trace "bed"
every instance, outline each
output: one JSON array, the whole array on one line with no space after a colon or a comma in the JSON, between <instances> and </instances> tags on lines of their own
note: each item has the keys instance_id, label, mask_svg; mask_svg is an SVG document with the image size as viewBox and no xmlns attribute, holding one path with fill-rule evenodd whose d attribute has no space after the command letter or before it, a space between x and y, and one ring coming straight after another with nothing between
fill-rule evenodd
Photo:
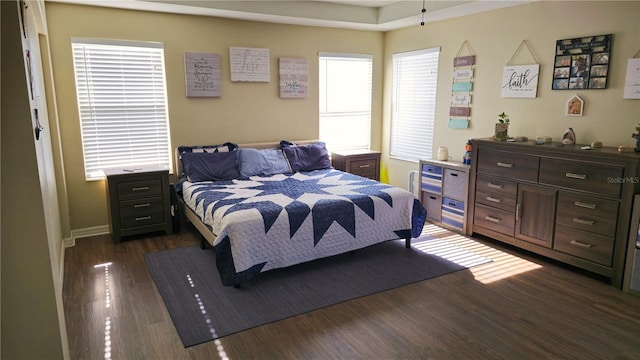
<instances>
[{"instance_id":1,"label":"bed","mask_svg":"<svg viewBox=\"0 0 640 360\"><path fill-rule=\"evenodd\" d=\"M248 282L262 272L356 250L386 241L404 239L407 248L411 247L411 239L420 235L426 216L426 210L412 193L400 188L333 169L324 143L312 140L291 142L240 144L228 143L205 146L179 146L176 150L176 162L179 178L176 188L183 213L202 235L203 246L215 248L217 268L223 285L237 287Z\"/></svg>"}]
</instances>

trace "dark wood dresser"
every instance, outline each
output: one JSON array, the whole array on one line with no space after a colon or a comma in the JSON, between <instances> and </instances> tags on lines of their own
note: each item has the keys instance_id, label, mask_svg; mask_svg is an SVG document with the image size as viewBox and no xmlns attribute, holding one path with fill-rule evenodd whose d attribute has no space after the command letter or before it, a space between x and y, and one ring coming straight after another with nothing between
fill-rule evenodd
<instances>
[{"instance_id":1,"label":"dark wood dresser","mask_svg":"<svg viewBox=\"0 0 640 360\"><path fill-rule=\"evenodd\" d=\"M622 288L634 195L640 191L640 155L636 153L620 153L613 147L585 150L579 145L546 144L536 145L532 142L500 142L488 139L474 139L470 181L468 227L472 233L484 235L495 239L609 278L613 286Z\"/></svg>"},{"instance_id":2,"label":"dark wood dresser","mask_svg":"<svg viewBox=\"0 0 640 360\"><path fill-rule=\"evenodd\" d=\"M169 235L172 231L172 220L170 212L170 190L168 169L159 167L138 167L130 169L109 169L105 170L110 229L112 238L115 243L121 242L123 236L139 234L157 231L164 231Z\"/></svg>"},{"instance_id":3,"label":"dark wood dresser","mask_svg":"<svg viewBox=\"0 0 640 360\"><path fill-rule=\"evenodd\" d=\"M380 180L380 152L371 150L360 150L356 151L332 152L331 157L332 161L332 165L335 169L351 173L357 175L375 180Z\"/></svg>"}]
</instances>

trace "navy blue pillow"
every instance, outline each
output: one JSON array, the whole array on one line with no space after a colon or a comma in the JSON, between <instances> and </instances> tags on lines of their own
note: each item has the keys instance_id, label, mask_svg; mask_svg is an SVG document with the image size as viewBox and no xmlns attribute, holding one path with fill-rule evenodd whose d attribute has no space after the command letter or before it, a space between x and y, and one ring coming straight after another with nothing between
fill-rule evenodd
<instances>
[{"instance_id":1,"label":"navy blue pillow","mask_svg":"<svg viewBox=\"0 0 640 360\"><path fill-rule=\"evenodd\" d=\"M194 153L185 152L181 156L183 167L183 171L189 181L192 182L220 180L229 180L238 178L240 175L238 168L238 163L237 150L228 152L206 153L208 152Z\"/></svg>"},{"instance_id":2,"label":"navy blue pillow","mask_svg":"<svg viewBox=\"0 0 640 360\"><path fill-rule=\"evenodd\" d=\"M293 172L318 170L331 168L331 164L328 152L327 151L325 143L321 142L311 144L303 145L284 146L282 149L289 162L290 165Z\"/></svg>"}]
</instances>

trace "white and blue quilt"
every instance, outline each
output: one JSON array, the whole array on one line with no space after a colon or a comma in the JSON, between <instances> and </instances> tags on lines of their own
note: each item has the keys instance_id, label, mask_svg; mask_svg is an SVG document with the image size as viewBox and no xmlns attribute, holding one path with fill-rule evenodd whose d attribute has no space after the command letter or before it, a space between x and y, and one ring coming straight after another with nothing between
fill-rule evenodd
<instances>
[{"instance_id":1,"label":"white and blue quilt","mask_svg":"<svg viewBox=\"0 0 640 360\"><path fill-rule=\"evenodd\" d=\"M223 285L240 285L262 272L359 249L388 240L413 238L420 235L426 216L426 210L410 192L393 186L333 169L253 177L224 181L184 182L181 188L185 202L217 236L213 246L216 253L216 262Z\"/></svg>"}]
</instances>

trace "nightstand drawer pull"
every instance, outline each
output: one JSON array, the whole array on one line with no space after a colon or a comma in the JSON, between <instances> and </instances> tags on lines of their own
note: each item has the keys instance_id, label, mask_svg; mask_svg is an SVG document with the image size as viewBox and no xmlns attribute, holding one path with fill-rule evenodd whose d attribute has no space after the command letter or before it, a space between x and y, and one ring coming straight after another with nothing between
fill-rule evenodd
<instances>
[{"instance_id":1,"label":"nightstand drawer pull","mask_svg":"<svg viewBox=\"0 0 640 360\"><path fill-rule=\"evenodd\" d=\"M499 223L501 220L501 219L490 216L485 216L485 220L487 220L495 223Z\"/></svg>"},{"instance_id":2,"label":"nightstand drawer pull","mask_svg":"<svg viewBox=\"0 0 640 360\"><path fill-rule=\"evenodd\" d=\"M585 225L594 225L595 221L582 219L577 217L574 217L573 220L574 222Z\"/></svg>"},{"instance_id":3,"label":"nightstand drawer pull","mask_svg":"<svg viewBox=\"0 0 640 360\"><path fill-rule=\"evenodd\" d=\"M147 186L143 186L145 187L135 187L130 190L134 191L145 191L151 189Z\"/></svg>"},{"instance_id":4,"label":"nightstand drawer pull","mask_svg":"<svg viewBox=\"0 0 640 360\"><path fill-rule=\"evenodd\" d=\"M497 203L501 203L503 201L500 199L496 198L488 196L487 195L486 200L487 200L491 202Z\"/></svg>"},{"instance_id":5,"label":"nightstand drawer pull","mask_svg":"<svg viewBox=\"0 0 640 360\"><path fill-rule=\"evenodd\" d=\"M151 218L151 216L145 216L141 217L137 217L136 216L135 221L139 221L150 220Z\"/></svg>"},{"instance_id":6,"label":"nightstand drawer pull","mask_svg":"<svg viewBox=\"0 0 640 360\"><path fill-rule=\"evenodd\" d=\"M564 175L568 178L574 179L585 180L587 179L587 175L583 174L577 174L568 172Z\"/></svg>"},{"instance_id":7,"label":"nightstand drawer pull","mask_svg":"<svg viewBox=\"0 0 640 360\"><path fill-rule=\"evenodd\" d=\"M586 248L590 248L594 246L591 244L586 243L574 240L571 240L570 244Z\"/></svg>"},{"instance_id":8,"label":"nightstand drawer pull","mask_svg":"<svg viewBox=\"0 0 640 360\"><path fill-rule=\"evenodd\" d=\"M496 164L498 167L511 168L515 165L511 164L513 163L497 162Z\"/></svg>"},{"instance_id":9,"label":"nightstand drawer pull","mask_svg":"<svg viewBox=\"0 0 640 360\"><path fill-rule=\"evenodd\" d=\"M368 164L364 164L366 165L361 165L358 167L363 168L367 168L371 166Z\"/></svg>"},{"instance_id":10,"label":"nightstand drawer pull","mask_svg":"<svg viewBox=\"0 0 640 360\"><path fill-rule=\"evenodd\" d=\"M590 209L596 209L597 207L597 205L595 204L591 204L585 203L578 201L577 201L573 204L576 206L585 208Z\"/></svg>"},{"instance_id":11,"label":"nightstand drawer pull","mask_svg":"<svg viewBox=\"0 0 640 360\"><path fill-rule=\"evenodd\" d=\"M151 205L150 203L144 203L142 204L134 204L133 208L140 208L152 206Z\"/></svg>"},{"instance_id":12,"label":"nightstand drawer pull","mask_svg":"<svg viewBox=\"0 0 640 360\"><path fill-rule=\"evenodd\" d=\"M490 182L487 185L488 187L496 189L502 189L503 187L503 185L499 184L494 184Z\"/></svg>"}]
</instances>

